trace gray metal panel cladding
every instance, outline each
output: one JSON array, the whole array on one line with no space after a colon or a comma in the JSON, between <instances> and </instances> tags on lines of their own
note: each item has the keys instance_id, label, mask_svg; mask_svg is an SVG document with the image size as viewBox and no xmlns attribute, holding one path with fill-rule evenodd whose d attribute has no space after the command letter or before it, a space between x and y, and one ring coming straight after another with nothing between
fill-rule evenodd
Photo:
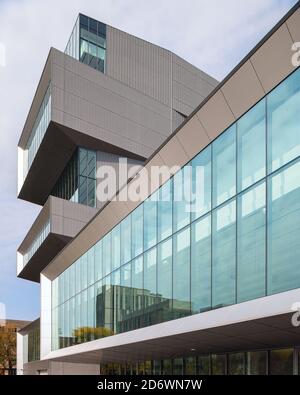
<instances>
[{"instance_id":1,"label":"gray metal panel cladding","mask_svg":"<svg viewBox=\"0 0 300 395\"><path fill-rule=\"evenodd\" d=\"M178 80L186 81L185 85L190 86L191 82L193 84L194 88L201 89L201 86L207 84L214 88L218 82L217 80L195 66L177 55L173 53L172 59L173 59L173 77ZM177 64L177 68L174 67ZM200 82L200 85L197 83ZM181 75L177 73L181 73Z\"/></svg>"},{"instance_id":2,"label":"gray metal panel cladding","mask_svg":"<svg viewBox=\"0 0 300 395\"><path fill-rule=\"evenodd\" d=\"M170 52L136 37L109 26L107 28L107 48L106 73L111 77L123 82L125 84L138 90L160 102L171 107L172 85L172 55Z\"/></svg>"},{"instance_id":3,"label":"gray metal panel cladding","mask_svg":"<svg viewBox=\"0 0 300 395\"><path fill-rule=\"evenodd\" d=\"M55 58L53 62L53 73L54 79L52 93L53 108L62 112L62 117L56 121L61 122L68 127L127 150L143 157L148 157L165 139L171 132L171 113L166 105L107 75L99 72L55 50ZM63 70L62 74L59 69Z\"/></svg>"},{"instance_id":4,"label":"gray metal panel cladding","mask_svg":"<svg viewBox=\"0 0 300 395\"><path fill-rule=\"evenodd\" d=\"M153 98L158 101L183 113L188 116L194 109L216 86L218 82L216 80L178 56L169 51L119 30L112 27L108 26L107 31L107 48L106 71L107 75L122 82L127 85Z\"/></svg>"},{"instance_id":5,"label":"gray metal panel cladding","mask_svg":"<svg viewBox=\"0 0 300 395\"><path fill-rule=\"evenodd\" d=\"M194 66L190 64L178 56L173 53L172 60L172 67L173 101L172 105L174 109L188 116L194 109L194 108L204 100L218 84L216 80Z\"/></svg>"},{"instance_id":6,"label":"gray metal panel cladding","mask_svg":"<svg viewBox=\"0 0 300 395\"><path fill-rule=\"evenodd\" d=\"M179 127L179 126L186 118L178 112L176 110L172 110L172 129L175 130Z\"/></svg>"}]
</instances>

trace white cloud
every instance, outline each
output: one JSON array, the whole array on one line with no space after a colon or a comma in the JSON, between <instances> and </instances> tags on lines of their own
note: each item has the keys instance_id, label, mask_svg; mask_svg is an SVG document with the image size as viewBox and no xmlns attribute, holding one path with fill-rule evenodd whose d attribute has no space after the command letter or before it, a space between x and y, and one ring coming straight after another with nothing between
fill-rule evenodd
<instances>
[{"instance_id":1,"label":"white cloud","mask_svg":"<svg viewBox=\"0 0 300 395\"><path fill-rule=\"evenodd\" d=\"M15 275L14 248L21 240L40 208L26 203L16 201L16 146L50 47L51 45L63 51L78 13L81 12L171 50L219 79L223 78L296 1L282 0L191 0L187 1L161 0L92 0L43 0L1 0L0 5L1 22L0 27L0 42L6 46L6 67L0 67L0 155L1 159L0 174L0 239L2 247L7 246L0 252L0 265L12 280Z\"/></svg>"}]
</instances>

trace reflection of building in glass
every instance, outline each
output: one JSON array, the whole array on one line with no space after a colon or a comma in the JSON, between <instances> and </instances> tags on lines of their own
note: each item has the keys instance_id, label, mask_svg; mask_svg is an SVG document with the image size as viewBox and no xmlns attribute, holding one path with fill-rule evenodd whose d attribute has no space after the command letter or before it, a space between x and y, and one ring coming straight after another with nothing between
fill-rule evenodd
<instances>
[{"instance_id":1,"label":"reflection of building in glass","mask_svg":"<svg viewBox=\"0 0 300 395\"><path fill-rule=\"evenodd\" d=\"M222 83L216 86L216 81L170 52L86 17L79 16L65 53L52 49L36 95L19 143L20 174L19 181L19 197L45 206L18 250L18 275L41 283L41 338L40 361L25 362L26 372L46 371L50 374L67 369L77 372L110 373L205 374L298 374L298 365L300 334L291 324L291 307L299 295L300 283L300 128L298 118L300 103L300 69L292 66L285 56L300 33L298 3ZM141 202L112 200L105 204L95 194L97 187L97 171L108 164L116 168L120 157L127 157L129 169L138 164L150 169L154 166L179 166L179 170L160 180L160 184L150 189ZM28 162L28 141L35 141ZM24 265L24 254L33 252ZM139 176L127 181L132 187Z\"/></svg>"},{"instance_id":2,"label":"reflection of building in glass","mask_svg":"<svg viewBox=\"0 0 300 395\"><path fill-rule=\"evenodd\" d=\"M172 301L172 299L165 299L160 295L152 294L149 290L132 288L115 285L110 287L104 286L101 292L96 298L96 327L106 327L111 329L113 333L120 333L154 324L175 318L183 317L190 314L190 306L189 302Z\"/></svg>"},{"instance_id":3,"label":"reflection of building in glass","mask_svg":"<svg viewBox=\"0 0 300 395\"><path fill-rule=\"evenodd\" d=\"M70 337L59 331L59 341L60 347L68 346L105 337L135 329L186 316L190 314L190 306L189 302L161 298L161 295L156 295L147 290L141 289L135 289L128 287L124 287L117 285L108 286L104 285L101 289L96 297L95 304L95 326L91 327L78 327L70 328ZM71 310L69 314L75 314Z\"/></svg>"}]
</instances>

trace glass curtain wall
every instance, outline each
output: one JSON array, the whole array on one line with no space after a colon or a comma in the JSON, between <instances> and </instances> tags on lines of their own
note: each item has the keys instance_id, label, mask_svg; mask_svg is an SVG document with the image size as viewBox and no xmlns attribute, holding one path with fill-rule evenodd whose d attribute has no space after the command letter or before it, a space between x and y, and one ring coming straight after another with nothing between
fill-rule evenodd
<instances>
[{"instance_id":1,"label":"glass curtain wall","mask_svg":"<svg viewBox=\"0 0 300 395\"><path fill-rule=\"evenodd\" d=\"M29 138L27 143L26 150L27 155L26 156L26 162L24 168L25 173L24 176L25 177L29 170L35 157L41 143L43 139L51 119L51 89L49 84L43 99L37 116Z\"/></svg>"},{"instance_id":2,"label":"glass curtain wall","mask_svg":"<svg viewBox=\"0 0 300 395\"><path fill-rule=\"evenodd\" d=\"M80 18L80 14L77 18L76 22L73 29L70 37L65 50L65 53L70 56L78 60L79 60L79 34Z\"/></svg>"},{"instance_id":3,"label":"glass curtain wall","mask_svg":"<svg viewBox=\"0 0 300 395\"><path fill-rule=\"evenodd\" d=\"M39 327L30 331L27 336L28 336L28 362L31 362L40 360L40 329Z\"/></svg>"},{"instance_id":4,"label":"glass curtain wall","mask_svg":"<svg viewBox=\"0 0 300 395\"><path fill-rule=\"evenodd\" d=\"M74 342L86 341L87 336L73 337L76 331L94 322L94 327L88 329L96 336L101 337L225 306L300 287L300 270L296 263L300 261L300 162L297 137L300 133L297 109L300 105L300 69L298 69L176 174L71 266L53 282L53 310L58 321L56 325L63 334L67 333ZM86 281L86 258L90 253L95 257L89 282ZM75 276L76 289L71 291L69 277L73 265L76 269ZM289 117L283 125L277 112L286 112L286 102L290 103L288 107ZM74 328L70 327L63 318L64 314L74 315ZM222 358L216 355L213 370L221 371ZM231 364L238 372L239 360L237 355ZM278 143L280 136L289 143L282 145ZM87 310L80 310L77 303L87 305ZM93 314L93 319L82 315L82 311ZM57 338L52 340L56 347L61 344ZM281 135L277 131L276 121L280 123ZM94 286L94 293L87 290ZM54 330L54 337L61 336ZM253 161L255 143L255 161Z\"/></svg>"},{"instance_id":5,"label":"glass curtain wall","mask_svg":"<svg viewBox=\"0 0 300 395\"><path fill-rule=\"evenodd\" d=\"M82 148L78 148L73 155L57 182L51 194L51 195L74 202L79 203L93 207L96 205L96 171L97 155L95 151Z\"/></svg>"},{"instance_id":6,"label":"glass curtain wall","mask_svg":"<svg viewBox=\"0 0 300 395\"><path fill-rule=\"evenodd\" d=\"M81 14L79 14L71 35L65 50L65 53L99 71L105 72L106 39L106 25L100 22Z\"/></svg>"},{"instance_id":7,"label":"glass curtain wall","mask_svg":"<svg viewBox=\"0 0 300 395\"><path fill-rule=\"evenodd\" d=\"M25 254L24 253L23 260L23 267L25 266L35 253L40 247L50 233L50 221L47 221L34 241L30 246Z\"/></svg>"},{"instance_id":8,"label":"glass curtain wall","mask_svg":"<svg viewBox=\"0 0 300 395\"><path fill-rule=\"evenodd\" d=\"M297 364L296 359L298 350L291 348L287 349L264 350L222 354L215 354L184 356L178 356L173 359L138 361L139 362L126 363L126 366L120 363L105 363L100 365L101 375L115 374L140 375L197 375L201 376L206 375L287 375L300 374L297 371Z\"/></svg>"}]
</instances>

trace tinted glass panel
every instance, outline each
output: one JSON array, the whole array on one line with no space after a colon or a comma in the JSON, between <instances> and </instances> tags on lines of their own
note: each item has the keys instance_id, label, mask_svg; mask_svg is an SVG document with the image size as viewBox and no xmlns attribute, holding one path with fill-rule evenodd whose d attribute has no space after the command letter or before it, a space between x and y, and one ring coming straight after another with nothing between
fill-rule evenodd
<instances>
[{"instance_id":1,"label":"tinted glass panel","mask_svg":"<svg viewBox=\"0 0 300 395\"><path fill-rule=\"evenodd\" d=\"M236 204L234 200L228 204L218 209L213 212L213 228L212 267L212 302L213 308L221 307L235 303L236 297Z\"/></svg>"},{"instance_id":2,"label":"tinted glass panel","mask_svg":"<svg viewBox=\"0 0 300 395\"><path fill-rule=\"evenodd\" d=\"M281 84L271 92L267 99L268 107L268 168L269 172L276 170L293 159L300 155L300 124L298 118L299 118L300 98L300 72L299 70L294 73Z\"/></svg>"},{"instance_id":3,"label":"tinted glass panel","mask_svg":"<svg viewBox=\"0 0 300 395\"><path fill-rule=\"evenodd\" d=\"M266 115L265 117L266 109L266 101L264 99L239 120L237 125L238 135L238 190L240 191L252 185L264 177L266 172Z\"/></svg>"},{"instance_id":4,"label":"tinted glass panel","mask_svg":"<svg viewBox=\"0 0 300 395\"><path fill-rule=\"evenodd\" d=\"M102 279L103 274L102 265L102 240L95 245L95 280L97 281L101 279Z\"/></svg>"},{"instance_id":5,"label":"tinted glass panel","mask_svg":"<svg viewBox=\"0 0 300 395\"><path fill-rule=\"evenodd\" d=\"M87 255L88 263L88 285L90 285L94 283L95 273L95 254L94 247L92 247L89 251Z\"/></svg>"},{"instance_id":6,"label":"tinted glass panel","mask_svg":"<svg viewBox=\"0 0 300 395\"><path fill-rule=\"evenodd\" d=\"M269 179L268 208L268 265L267 269L268 277L268 294L270 294L300 287L300 245L299 241L300 227L300 161L276 174Z\"/></svg>"},{"instance_id":7,"label":"tinted glass panel","mask_svg":"<svg viewBox=\"0 0 300 395\"><path fill-rule=\"evenodd\" d=\"M131 215L130 215L124 219L121 223L121 262L122 264L127 262L130 260L132 255L131 250Z\"/></svg>"},{"instance_id":8,"label":"tinted glass panel","mask_svg":"<svg viewBox=\"0 0 300 395\"><path fill-rule=\"evenodd\" d=\"M179 318L190 314L190 228L188 228L175 235L173 243L174 248L173 261L173 308L174 318Z\"/></svg>"},{"instance_id":9,"label":"tinted glass panel","mask_svg":"<svg viewBox=\"0 0 300 395\"><path fill-rule=\"evenodd\" d=\"M82 257L78 260L80 260L81 268L81 289L85 289L87 286L87 255L82 255Z\"/></svg>"},{"instance_id":10,"label":"tinted glass panel","mask_svg":"<svg viewBox=\"0 0 300 395\"><path fill-rule=\"evenodd\" d=\"M131 262L121 267L121 289L122 295L121 299L120 318L120 332L128 331L132 329L132 325L131 318L132 320L133 303L132 280L132 271Z\"/></svg>"},{"instance_id":11,"label":"tinted glass panel","mask_svg":"<svg viewBox=\"0 0 300 395\"><path fill-rule=\"evenodd\" d=\"M212 143L213 153L213 203L214 207L222 203L235 195L236 191L236 125L234 125L225 132L216 140Z\"/></svg>"},{"instance_id":12,"label":"tinted glass panel","mask_svg":"<svg viewBox=\"0 0 300 395\"><path fill-rule=\"evenodd\" d=\"M237 301L240 302L260 297L265 295L266 291L265 272L266 274L266 233L265 229L266 221L266 187L264 182L242 194L238 198L238 224L237 233L238 237L237 246L238 255L237 270Z\"/></svg>"},{"instance_id":13,"label":"tinted glass panel","mask_svg":"<svg viewBox=\"0 0 300 395\"><path fill-rule=\"evenodd\" d=\"M110 273L111 271L111 234L109 233L103 238L102 243L102 254L103 252L102 258L103 270L103 274L104 276Z\"/></svg>"},{"instance_id":14,"label":"tinted glass panel","mask_svg":"<svg viewBox=\"0 0 300 395\"><path fill-rule=\"evenodd\" d=\"M88 299L87 326L87 333L88 339L93 340L95 339L94 326L95 328L95 303L94 286L92 286L88 288Z\"/></svg>"},{"instance_id":15,"label":"tinted glass panel","mask_svg":"<svg viewBox=\"0 0 300 395\"><path fill-rule=\"evenodd\" d=\"M24 164L24 168L25 176L31 166L47 130L49 123L51 119L51 86L49 85L43 99L36 118L26 146L26 160Z\"/></svg>"},{"instance_id":16,"label":"tinted glass panel","mask_svg":"<svg viewBox=\"0 0 300 395\"><path fill-rule=\"evenodd\" d=\"M132 214L132 250L133 258L139 255L143 252L143 205L140 205Z\"/></svg>"},{"instance_id":17,"label":"tinted glass panel","mask_svg":"<svg viewBox=\"0 0 300 395\"><path fill-rule=\"evenodd\" d=\"M111 275L112 293L113 302L112 323L112 329L114 333L118 333L123 330L122 329L122 321L123 317L120 313L122 302L123 290L121 286L121 270L119 269L114 271Z\"/></svg>"},{"instance_id":18,"label":"tinted glass panel","mask_svg":"<svg viewBox=\"0 0 300 395\"><path fill-rule=\"evenodd\" d=\"M192 224L192 237L191 260L191 307L193 313L197 313L211 309L211 216L209 215Z\"/></svg>"},{"instance_id":19,"label":"tinted glass panel","mask_svg":"<svg viewBox=\"0 0 300 395\"><path fill-rule=\"evenodd\" d=\"M144 250L146 250L154 246L157 242L157 204L158 194L154 194L154 195L151 199L147 199L143 204L144 208L144 227L143 225L144 233Z\"/></svg>"},{"instance_id":20,"label":"tinted glass panel","mask_svg":"<svg viewBox=\"0 0 300 395\"><path fill-rule=\"evenodd\" d=\"M113 229L111 233L112 251L112 270L119 267L121 259L120 258L120 233L120 224Z\"/></svg>"},{"instance_id":21,"label":"tinted glass panel","mask_svg":"<svg viewBox=\"0 0 300 395\"><path fill-rule=\"evenodd\" d=\"M132 263L132 285L133 301L132 312L133 310L132 327L133 329L138 328L144 326L143 315L143 307L144 309L143 302L144 295L143 286L143 256L138 257L140 258L135 259Z\"/></svg>"},{"instance_id":22,"label":"tinted glass panel","mask_svg":"<svg viewBox=\"0 0 300 395\"><path fill-rule=\"evenodd\" d=\"M157 321L156 307L154 306L158 303L157 292L157 248L155 247L144 254L144 299L145 317L146 325L150 325L156 323Z\"/></svg>"},{"instance_id":23,"label":"tinted glass panel","mask_svg":"<svg viewBox=\"0 0 300 395\"><path fill-rule=\"evenodd\" d=\"M190 220L190 206L191 176L191 166L185 166L184 169L176 173L173 180L173 221L174 231L178 230L189 224Z\"/></svg>"},{"instance_id":24,"label":"tinted glass panel","mask_svg":"<svg viewBox=\"0 0 300 395\"><path fill-rule=\"evenodd\" d=\"M161 187L159 191L158 214L158 241L164 240L172 234L172 213L173 201L172 194L173 182L173 178Z\"/></svg>"},{"instance_id":25,"label":"tinted glass panel","mask_svg":"<svg viewBox=\"0 0 300 395\"><path fill-rule=\"evenodd\" d=\"M192 167L192 187L191 206L192 218L195 219L199 217L208 212L211 208L211 146L209 146L199 154L196 157L191 163Z\"/></svg>"},{"instance_id":26,"label":"tinted glass panel","mask_svg":"<svg viewBox=\"0 0 300 395\"><path fill-rule=\"evenodd\" d=\"M70 268L70 297L73 297L75 294L76 281L75 270L75 265L72 265Z\"/></svg>"},{"instance_id":27,"label":"tinted glass panel","mask_svg":"<svg viewBox=\"0 0 300 395\"><path fill-rule=\"evenodd\" d=\"M158 264L157 283L157 287L158 297L160 301L159 310L157 313L159 316L159 321L164 321L172 319L172 239L168 239L160 244L158 247Z\"/></svg>"}]
</instances>

